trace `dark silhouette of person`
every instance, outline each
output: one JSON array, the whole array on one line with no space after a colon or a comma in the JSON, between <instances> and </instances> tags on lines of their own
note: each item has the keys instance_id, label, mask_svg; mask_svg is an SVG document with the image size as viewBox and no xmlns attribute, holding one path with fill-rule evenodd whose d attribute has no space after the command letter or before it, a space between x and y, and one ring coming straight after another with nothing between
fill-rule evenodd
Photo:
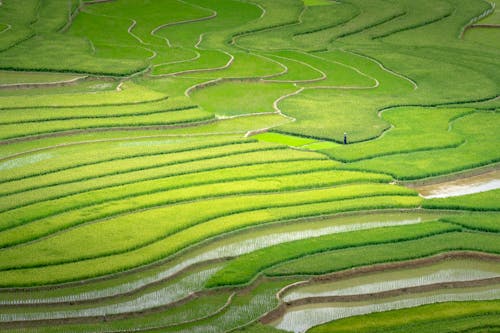
<instances>
[{"instance_id":1,"label":"dark silhouette of person","mask_svg":"<svg viewBox=\"0 0 500 333\"><path fill-rule=\"evenodd\" d=\"M343 138L344 144L347 144L347 133L344 132L344 137Z\"/></svg>"}]
</instances>

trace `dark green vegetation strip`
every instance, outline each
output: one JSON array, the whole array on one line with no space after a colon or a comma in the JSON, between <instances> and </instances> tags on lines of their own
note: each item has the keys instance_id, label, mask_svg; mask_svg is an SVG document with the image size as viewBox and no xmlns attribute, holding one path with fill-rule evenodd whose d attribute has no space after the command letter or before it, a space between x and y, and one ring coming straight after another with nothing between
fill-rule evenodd
<instances>
[{"instance_id":1,"label":"dark green vegetation strip","mask_svg":"<svg viewBox=\"0 0 500 333\"><path fill-rule=\"evenodd\" d=\"M484 192L454 197L428 199L423 202L423 207L434 209L452 209L461 210L484 211L500 211L500 189Z\"/></svg>"},{"instance_id":2,"label":"dark green vegetation strip","mask_svg":"<svg viewBox=\"0 0 500 333\"><path fill-rule=\"evenodd\" d=\"M318 253L352 247L357 247L371 245L379 243L396 243L421 237L450 232L459 230L459 228L444 223L436 222L425 223L425 224L397 227L391 227L365 231L352 232L339 235L330 235L287 243L281 244L244 255L234 260L223 269L215 274L207 283L207 287L215 287L227 285L235 285L248 283L261 271L275 265L298 258Z\"/></svg>"},{"instance_id":3,"label":"dark green vegetation strip","mask_svg":"<svg viewBox=\"0 0 500 333\"><path fill-rule=\"evenodd\" d=\"M495 234L485 234L469 232L451 232L419 239L403 241L392 244L373 245L356 248L327 252L289 262L266 271L265 273L270 275L323 274L361 266L390 262L416 259L433 255L439 253L460 250L467 250L484 252L489 253L500 254L499 236Z\"/></svg>"},{"instance_id":4,"label":"dark green vegetation strip","mask_svg":"<svg viewBox=\"0 0 500 333\"><path fill-rule=\"evenodd\" d=\"M339 332L345 333L350 332L368 333L371 332L441 332L445 333L450 332L472 332L484 330L485 332L494 331L494 327L500 327L500 300L492 301L464 302L453 302L420 306L415 308L396 310L377 313L338 320L312 328L308 332L312 333Z\"/></svg>"}]
</instances>

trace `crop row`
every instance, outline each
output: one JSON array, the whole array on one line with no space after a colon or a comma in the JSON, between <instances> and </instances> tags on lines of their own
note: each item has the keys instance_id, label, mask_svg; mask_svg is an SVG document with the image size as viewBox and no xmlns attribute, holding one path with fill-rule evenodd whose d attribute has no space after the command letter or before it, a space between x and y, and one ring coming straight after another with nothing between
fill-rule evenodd
<instances>
[{"instance_id":1,"label":"crop row","mask_svg":"<svg viewBox=\"0 0 500 333\"><path fill-rule=\"evenodd\" d=\"M349 332L357 332L364 333L375 332L383 328L384 332L399 332L403 330L407 332L437 331L445 333L452 332L471 332L479 330L488 330L500 326L500 321L498 317L500 313L500 301L495 300L493 301L453 302L424 305L417 308L402 309L377 313L373 313L368 315L342 319L318 326L310 330L310 333L320 333L336 331L348 333Z\"/></svg>"},{"instance_id":2,"label":"crop row","mask_svg":"<svg viewBox=\"0 0 500 333\"><path fill-rule=\"evenodd\" d=\"M29 235L46 234L48 229L53 232L97 220L101 222L88 224L34 243L3 250L1 254L2 262L0 269L11 267L24 267L26 262L28 266L42 265L48 262L66 262L76 256L79 260L112 254L146 246L168 236L198 224L226 216L267 209L350 199L364 196L411 195L415 192L406 189L383 184L348 185L322 189L310 190L304 189L345 183L338 175L326 172L314 172L301 175L283 176L279 178L280 182L268 181L258 179L192 187L134 197L132 205L128 200L115 201L112 206L109 201L83 209L73 210L42 220L46 223L33 223L28 227ZM41 261L32 257L17 258L17 254L25 253L28 248L37 248ZM53 259L50 248L68 248ZM134 225L141 221L141 236L130 237L135 234ZM13 230L14 235L21 238L26 230ZM85 242L85 251L75 245L80 241ZM250 220L255 223L257 214L250 214ZM106 240L106 245L99 242L103 236ZM291 199L290 190L297 190ZM10 260L12 254L18 259ZM91 239L95 239L95 244L91 244ZM261 192L265 194L253 194Z\"/></svg>"},{"instance_id":3,"label":"crop row","mask_svg":"<svg viewBox=\"0 0 500 333\"><path fill-rule=\"evenodd\" d=\"M500 158L495 147L498 142L490 139L495 137L495 129L500 119L497 113L478 112L469 116L456 120L453 125L453 131L467 139L465 143L455 148L444 149L392 155L378 157L349 164L348 168L377 172L384 172L392 175L396 178L405 180L429 177L468 169L498 162Z\"/></svg>"},{"instance_id":4,"label":"crop row","mask_svg":"<svg viewBox=\"0 0 500 333\"><path fill-rule=\"evenodd\" d=\"M169 98L164 94L147 88L131 81L128 81L122 84L122 91L105 91L91 94L85 93L44 94L34 94L27 98L23 95L4 96L0 97L1 110L8 110L32 108L44 108L42 109L63 108L96 107L107 106L131 106L154 102L158 102Z\"/></svg>"},{"instance_id":5,"label":"crop row","mask_svg":"<svg viewBox=\"0 0 500 333\"><path fill-rule=\"evenodd\" d=\"M65 264L34 268L3 271L1 285L36 285L54 283L98 276L124 270L159 260L199 241L248 226L283 220L317 216L347 211L390 208L414 208L419 204L420 198L412 196L378 196L372 197L365 192L359 192L358 196L368 195L366 198L345 200L324 201L313 203L309 200L298 206L293 204L280 208L252 210L236 215L234 210L228 209L215 215L209 210L214 208L214 201L199 202L195 205L206 210L205 214L211 223L204 223L200 220L193 220L192 214L178 209L179 205L170 208L171 213L175 214L177 218L186 220L189 225L199 224L181 232L176 233L169 237L159 240L145 247L110 256ZM152 232L157 233L159 227L158 222L164 222L163 225L168 224L162 217L169 212L167 208L160 210L149 211L152 218L142 220L145 230L153 224ZM134 228L128 226L137 222L132 215L119 217L123 223L117 226L121 228L120 233L113 235L118 237L131 232L137 235ZM108 245L98 235L92 232L92 239L81 239L89 247L92 243L99 252L99 246ZM169 227L174 232L188 226L184 224ZM38 252L42 256L47 255L54 256L54 247L52 251ZM231 204L236 198L225 199L217 199L218 203L232 199ZM100 228L112 225L99 223L95 225ZM89 225L78 231L83 231L94 226ZM240 202L249 198L241 195ZM262 196L262 200L273 198L269 196ZM70 249L73 253L76 247L72 245ZM119 242L110 246L120 246ZM45 262L47 258L39 258ZM33 247L40 243L33 243ZM113 228L118 227L113 223ZM81 257L82 253L76 255Z\"/></svg>"},{"instance_id":6,"label":"crop row","mask_svg":"<svg viewBox=\"0 0 500 333\"><path fill-rule=\"evenodd\" d=\"M415 224L434 220L442 215L442 213L429 213L418 211L396 212L390 211L385 213L375 214L349 213L345 216L328 216L320 218L306 218L293 221L283 221L245 229L227 234L223 234L213 239L205 241L176 255L162 264L151 267L140 273L131 273L116 277L104 283L95 282L75 287L61 288L49 290L37 290L29 289L24 292L6 293L0 293L0 304L37 304L97 301L126 294L136 294L145 288L171 278L182 271L205 262L209 262L237 256L277 244L329 234L399 225Z\"/></svg>"},{"instance_id":7,"label":"crop row","mask_svg":"<svg viewBox=\"0 0 500 333\"><path fill-rule=\"evenodd\" d=\"M338 250L354 247L358 247L383 243L396 243L417 238L460 230L456 227L448 224L437 222L430 222L425 224L393 227L354 232L336 235L329 235L281 244L247 254L239 257L235 259L212 277L207 283L207 287L215 287L229 285L237 285L249 283L258 273L267 268L295 259L327 251Z\"/></svg>"},{"instance_id":8,"label":"crop row","mask_svg":"<svg viewBox=\"0 0 500 333\"><path fill-rule=\"evenodd\" d=\"M149 329L157 327L166 327L199 320L203 318L210 317L223 310L231 300L231 294L222 292L212 295L204 295L174 307L169 307L163 310L149 310L140 316L130 316L122 319L118 319L108 316L105 322L77 324L41 325L31 328L23 327L24 333L42 331L55 333L60 332L109 332L124 331L132 328L137 329ZM15 332L17 329L2 328L6 332Z\"/></svg>"},{"instance_id":9,"label":"crop row","mask_svg":"<svg viewBox=\"0 0 500 333\"><path fill-rule=\"evenodd\" d=\"M50 121L8 124L0 125L0 129L2 133L0 140L5 140L22 137L33 136L44 134L50 134L60 132L65 132L109 128L117 128L139 126L173 126L183 124L196 123L213 119L213 115L196 108L183 110L161 112L144 116L129 116L105 118L88 119L50 120Z\"/></svg>"},{"instance_id":10,"label":"crop row","mask_svg":"<svg viewBox=\"0 0 500 333\"><path fill-rule=\"evenodd\" d=\"M317 275L339 271L351 268L384 263L416 259L431 256L440 253L444 253L452 251L473 251L500 254L499 239L500 235L492 233L460 232L451 232L419 239L403 241L396 243L364 246L357 248L344 249L322 253L288 262L264 271L266 275L276 276L302 274L303 275ZM451 230L457 230L455 225Z\"/></svg>"},{"instance_id":11,"label":"crop row","mask_svg":"<svg viewBox=\"0 0 500 333\"><path fill-rule=\"evenodd\" d=\"M161 182L147 182L143 184L139 183L126 187L112 187L105 191L92 192L80 195L76 195L67 199L56 199L36 205L37 211L33 211L34 207L29 207L25 209L17 209L15 214L2 214L9 216L21 214L17 219L24 219L23 224L3 231L4 240L0 243L2 247L18 243L22 241L33 240L83 223L110 218L111 216L123 214L143 209L150 209L158 205L169 205L208 198L269 191L284 190L271 182L265 182L270 177L281 177L286 178L292 175L302 174L306 178L308 174L327 175L319 172L329 167L311 167L302 165L292 164L297 170L287 171L278 170L273 172L266 164L264 174L255 174L239 176L228 174L226 179L217 179L219 174L212 175L212 179L202 180L192 180L193 174L174 180L169 185L169 180ZM353 173L350 179L343 180L341 179L325 181L328 185L378 179ZM61 206L56 209L45 208L59 202ZM310 186L299 183L294 187ZM37 223L38 219L45 223ZM111 203L115 207L108 207Z\"/></svg>"},{"instance_id":12,"label":"crop row","mask_svg":"<svg viewBox=\"0 0 500 333\"><path fill-rule=\"evenodd\" d=\"M456 147L463 143L466 139L457 134L448 130L449 124L452 120L458 117L468 115L474 112L470 109L462 109L406 108L395 108L383 112L382 118L394 126L379 139L366 142L356 143L355 146L338 145L334 145L330 148L325 149L321 149L321 151L338 160L349 162L395 154L408 153L425 150L449 148ZM313 149L314 145L308 148Z\"/></svg>"},{"instance_id":13,"label":"crop row","mask_svg":"<svg viewBox=\"0 0 500 333\"><path fill-rule=\"evenodd\" d=\"M437 198L426 200L423 204L424 208L437 209L471 210L474 211L500 211L500 204L499 200L500 194L500 189L455 197L441 198ZM485 226L479 226L479 228L485 228L489 229L495 226L490 223L486 222Z\"/></svg>"},{"instance_id":14,"label":"crop row","mask_svg":"<svg viewBox=\"0 0 500 333\"><path fill-rule=\"evenodd\" d=\"M413 14L413 19L417 22L411 22L405 21L403 26L400 26L387 31L381 32L372 37L374 39L384 38L398 33L415 29L438 22L452 15L454 7L453 9L449 3L443 2L438 3L432 2L421 2L420 4L420 8L413 9L418 12L415 16L413 11L408 14ZM433 17L429 17L430 14ZM421 6L422 3L425 5Z\"/></svg>"},{"instance_id":15,"label":"crop row","mask_svg":"<svg viewBox=\"0 0 500 333\"><path fill-rule=\"evenodd\" d=\"M128 194L125 192L112 194L108 188L121 189L120 184L109 186L102 186L104 183L94 191L90 189L86 190L83 187L79 192L78 190L74 191L73 196L65 195L63 191L62 195L52 194L52 199L58 199L60 204L67 203L57 208L46 205L46 201L43 197L37 196L36 192L34 193L32 198L34 205L30 205L28 200L25 204L19 203L16 210L16 206L9 208L9 203L5 202L5 208L2 214L5 218L13 219L9 225L13 225L14 221L22 222L23 221L22 217L26 215L22 212L32 211L32 213L27 215L35 216L33 218L41 218L52 215L54 213L66 211L63 207L84 207L88 205L87 201L96 203L104 202L105 195L97 195L100 193L110 194L112 198L126 198L132 196L135 192L140 193L154 193L156 188L166 190L168 189L169 181L168 177L157 185L156 186L154 180L161 179L164 177L153 177L153 180L148 183L154 187L148 188L141 188L137 186L134 187L134 181L128 182L128 188L135 189ZM185 160L178 160L173 162L156 165L157 167L182 165L185 162L197 162L208 161L209 164L213 160L217 163L219 158L227 156L233 156L236 158L241 155L245 160L245 164L249 163L256 154L251 153L261 152L264 153L263 160L270 155L273 150L271 149L267 154L265 150L244 150L239 152L233 150L229 153L224 154L217 154L215 153L211 156ZM155 169L154 165L153 167L136 169L140 171L151 169ZM37 215L36 211L45 211L45 214ZM24 223L31 220L24 219ZM127 186L127 182L124 182L124 186ZM40 204L36 205L38 201Z\"/></svg>"},{"instance_id":16,"label":"crop row","mask_svg":"<svg viewBox=\"0 0 500 333\"><path fill-rule=\"evenodd\" d=\"M2 124L31 122L40 121L77 119L106 118L142 115L154 114L162 112L173 111L187 110L195 107L191 102L182 99L170 98L155 102L149 102L141 104L133 105L133 108L129 105L112 106L90 107L84 106L80 107L62 108L37 108L15 109L2 110Z\"/></svg>"},{"instance_id":17,"label":"crop row","mask_svg":"<svg viewBox=\"0 0 500 333\"><path fill-rule=\"evenodd\" d=\"M173 279L154 286L145 290L140 294L132 297L124 296L119 299L100 303L94 303L90 306L85 304L72 306L65 305L52 308L37 307L33 308L29 307L15 308L5 314L0 314L0 322L24 321L27 322L35 320L55 320L63 318L93 318L102 316L102 314L111 315L112 318L117 315L130 313L134 314L153 309L153 311L160 310L176 303L195 298L190 295L198 292L202 289L204 282L218 270L220 269L221 263L197 268L182 274Z\"/></svg>"},{"instance_id":18,"label":"crop row","mask_svg":"<svg viewBox=\"0 0 500 333\"><path fill-rule=\"evenodd\" d=\"M234 171L232 177L230 175L233 168L249 167L254 164L257 171L262 164L267 164L285 162L298 162L290 165L296 165L298 168L297 172L303 172L307 169L315 170L332 168L338 164L334 162L329 162L301 152L291 152L290 156L285 155L283 150L275 150L271 149L262 151L233 151L231 155L201 157L192 161L173 163L153 164L134 171L127 171L117 170L112 174L100 175L82 174L78 179L70 179L47 184L54 177L40 178L41 185L29 188L20 188L16 191L4 194L0 202L1 212L45 201L57 199L72 195L113 187L133 184L146 181L161 180L165 183L165 178L187 175L204 175L208 172L217 173L221 179L244 179L248 176L242 175L235 178ZM214 181L204 179L193 180L192 184L210 183ZM305 160L313 163L309 168L304 166ZM282 174L288 173L286 169L281 171ZM270 175L277 172L271 170ZM284 167L288 164L279 164Z\"/></svg>"},{"instance_id":19,"label":"crop row","mask_svg":"<svg viewBox=\"0 0 500 333\"><path fill-rule=\"evenodd\" d=\"M49 151L51 159L51 163L40 166L35 169L30 165L16 162L36 156L21 157L8 160L2 163L2 170L8 170L8 176L4 176L0 183L4 184L10 182L42 176L70 170L77 171L78 168L90 166L96 166L104 163L116 161L121 161L123 165L127 165L132 160L151 156L160 155L167 156L174 153L201 151L211 151L207 148L212 148L235 145L251 145L254 141L231 137L227 138L223 137L217 137L214 139L201 142L195 140L163 139L146 139L138 141L100 142L90 142L80 146L61 146ZM106 156L103 157L102 151L106 151Z\"/></svg>"}]
</instances>

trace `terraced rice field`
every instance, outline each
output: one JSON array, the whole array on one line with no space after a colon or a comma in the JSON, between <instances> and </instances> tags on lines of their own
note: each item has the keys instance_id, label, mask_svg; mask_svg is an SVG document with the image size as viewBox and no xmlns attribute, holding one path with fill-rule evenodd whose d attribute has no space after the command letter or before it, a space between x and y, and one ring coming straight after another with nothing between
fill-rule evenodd
<instances>
[{"instance_id":1,"label":"terraced rice field","mask_svg":"<svg viewBox=\"0 0 500 333\"><path fill-rule=\"evenodd\" d=\"M0 332L494 332L500 330L500 115L500 23L496 1L470 0L150 0L0 0Z\"/></svg>"}]
</instances>

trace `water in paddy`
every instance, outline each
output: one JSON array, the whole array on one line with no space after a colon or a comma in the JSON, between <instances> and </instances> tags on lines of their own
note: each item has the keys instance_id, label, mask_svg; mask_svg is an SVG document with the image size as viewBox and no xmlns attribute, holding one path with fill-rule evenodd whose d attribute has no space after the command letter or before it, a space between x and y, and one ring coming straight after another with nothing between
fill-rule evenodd
<instances>
[{"instance_id":1,"label":"water in paddy","mask_svg":"<svg viewBox=\"0 0 500 333\"><path fill-rule=\"evenodd\" d=\"M209 260L240 255L273 245L290 241L329 234L389 226L414 224L434 220L440 216L439 214L424 212L414 212L400 213L384 213L371 215L338 217L320 220L311 220L293 223L279 224L256 228L246 231L234 233L225 237L194 247L170 262L147 271L128 276L112 284L108 281L100 286L96 284L93 288L89 285L78 290L64 289L41 293L38 297L33 291L25 295L0 294L0 304L32 304L50 302L59 302L85 300L117 295L137 289L167 278L194 264L202 263Z\"/></svg>"},{"instance_id":2,"label":"water in paddy","mask_svg":"<svg viewBox=\"0 0 500 333\"><path fill-rule=\"evenodd\" d=\"M375 293L404 288L414 287L446 282L464 281L468 281L500 277L500 264L492 262L483 262L475 260L450 260L427 266L409 269L405 269L374 273L352 278L322 283L318 283L300 286L291 289L282 295L282 299L287 302L299 299L311 297L342 296Z\"/></svg>"},{"instance_id":3,"label":"water in paddy","mask_svg":"<svg viewBox=\"0 0 500 333\"><path fill-rule=\"evenodd\" d=\"M275 327L286 331L297 332L304 332L310 328L330 321L349 317L353 316L412 307L428 304L444 302L457 301L491 300L500 298L500 284L487 287L471 288L448 289L425 293L408 295L386 299L362 302L345 302L314 304L294 307L287 310L283 317L271 324Z\"/></svg>"},{"instance_id":4,"label":"water in paddy","mask_svg":"<svg viewBox=\"0 0 500 333\"><path fill-rule=\"evenodd\" d=\"M450 260L426 266L367 274L357 277L328 282L298 286L290 289L282 295L282 299L288 302L300 299L312 297L343 296L377 293L392 290L446 282L467 281L500 277L500 264L492 262L469 260ZM406 295L384 299L374 299L364 302L343 302L305 305L290 308L281 319L272 324L278 328L296 332L302 332L313 326L333 320L358 315L403 308L438 302L468 300L474 300L495 299L500 297L500 286L493 286L489 287L457 289Z\"/></svg>"},{"instance_id":5,"label":"water in paddy","mask_svg":"<svg viewBox=\"0 0 500 333\"><path fill-rule=\"evenodd\" d=\"M445 182L435 184L419 186L416 189L424 198L442 198L477 193L496 189L500 188L500 170L495 170L483 174Z\"/></svg>"}]
</instances>

